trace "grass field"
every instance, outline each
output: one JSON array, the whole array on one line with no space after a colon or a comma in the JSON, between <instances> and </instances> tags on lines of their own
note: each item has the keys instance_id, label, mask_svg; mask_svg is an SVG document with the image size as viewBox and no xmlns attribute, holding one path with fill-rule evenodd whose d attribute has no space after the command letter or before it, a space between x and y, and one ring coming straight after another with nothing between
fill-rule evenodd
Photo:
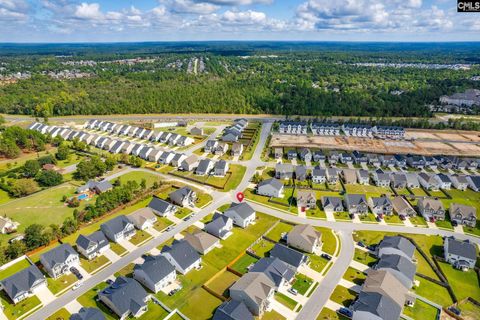
<instances>
[{"instance_id":1,"label":"grass field","mask_svg":"<svg viewBox=\"0 0 480 320\"><path fill-rule=\"evenodd\" d=\"M162 231L169 226L173 224L173 222L168 219L164 217L157 217L157 220L154 225L154 229L160 232Z\"/></svg>"},{"instance_id":2,"label":"grass field","mask_svg":"<svg viewBox=\"0 0 480 320\"><path fill-rule=\"evenodd\" d=\"M110 264L110 260L103 255L101 255L91 260L88 260L82 257L80 259L80 264L83 269L89 273L91 273L96 270L100 268L109 264Z\"/></svg>"},{"instance_id":3,"label":"grass field","mask_svg":"<svg viewBox=\"0 0 480 320\"><path fill-rule=\"evenodd\" d=\"M403 226L403 221L401 220L400 219L398 215L392 215L388 216L386 215L385 214L384 219L387 224L402 224Z\"/></svg>"},{"instance_id":4,"label":"grass field","mask_svg":"<svg viewBox=\"0 0 480 320\"><path fill-rule=\"evenodd\" d=\"M336 312L325 307L324 307L316 319L317 320L346 320L350 319L346 317L342 315L341 315Z\"/></svg>"},{"instance_id":5,"label":"grass field","mask_svg":"<svg viewBox=\"0 0 480 320\"><path fill-rule=\"evenodd\" d=\"M316 271L320 273L324 270L328 262L325 258L312 254L309 255L310 261L309 267Z\"/></svg>"},{"instance_id":6,"label":"grass field","mask_svg":"<svg viewBox=\"0 0 480 320\"><path fill-rule=\"evenodd\" d=\"M355 292L340 285L337 285L330 298L330 300L331 300L340 304L346 307L348 307L355 299L357 295Z\"/></svg>"},{"instance_id":7,"label":"grass field","mask_svg":"<svg viewBox=\"0 0 480 320\"><path fill-rule=\"evenodd\" d=\"M273 248L275 244L269 241L262 239L253 246L250 249L253 253L261 257L266 257L268 252Z\"/></svg>"},{"instance_id":8,"label":"grass field","mask_svg":"<svg viewBox=\"0 0 480 320\"><path fill-rule=\"evenodd\" d=\"M322 240L323 244L322 247L322 251L331 255L334 255L336 249L339 244L332 230L328 228L322 227L316 227L316 229L322 232Z\"/></svg>"},{"instance_id":9,"label":"grass field","mask_svg":"<svg viewBox=\"0 0 480 320\"><path fill-rule=\"evenodd\" d=\"M247 254L245 254L230 267L234 270L243 274L249 271L247 268L258 261L258 259Z\"/></svg>"},{"instance_id":10,"label":"grass field","mask_svg":"<svg viewBox=\"0 0 480 320\"><path fill-rule=\"evenodd\" d=\"M431 320L435 320L437 319L437 315L439 311L438 309L418 299L417 299L413 307L407 307L409 306L404 307L403 314L410 317L414 319Z\"/></svg>"},{"instance_id":11,"label":"grass field","mask_svg":"<svg viewBox=\"0 0 480 320\"><path fill-rule=\"evenodd\" d=\"M110 245L110 249L115 253L120 256L123 256L128 253L127 249L126 249L122 246L120 244L111 242Z\"/></svg>"},{"instance_id":12,"label":"grass field","mask_svg":"<svg viewBox=\"0 0 480 320\"><path fill-rule=\"evenodd\" d=\"M209 288L220 295L224 295L227 299L229 296L228 290L239 278L238 276L228 271L225 271L218 275L217 274L215 279L208 283L208 288Z\"/></svg>"},{"instance_id":13,"label":"grass field","mask_svg":"<svg viewBox=\"0 0 480 320\"><path fill-rule=\"evenodd\" d=\"M422 296L430 300L443 306L450 306L453 302L446 288L443 287L425 279L415 276L415 280L419 281L420 285L417 287L413 287L412 291L418 295Z\"/></svg>"},{"instance_id":14,"label":"grass field","mask_svg":"<svg viewBox=\"0 0 480 320\"><path fill-rule=\"evenodd\" d=\"M47 320L67 320L69 319L71 314L64 308L63 308L59 310L46 319Z\"/></svg>"},{"instance_id":15,"label":"grass field","mask_svg":"<svg viewBox=\"0 0 480 320\"><path fill-rule=\"evenodd\" d=\"M368 197L366 198L373 197L379 197L382 195L392 195L393 193L391 189L389 188L381 187L372 185L348 184L345 187L346 193L353 194L364 194Z\"/></svg>"},{"instance_id":16,"label":"grass field","mask_svg":"<svg viewBox=\"0 0 480 320\"><path fill-rule=\"evenodd\" d=\"M47 278L48 287L51 292L56 295L57 294L69 287L73 285L74 283L78 281L77 277L74 274L70 273L71 274L66 274L59 277L59 278L55 279L48 277Z\"/></svg>"},{"instance_id":17,"label":"grass field","mask_svg":"<svg viewBox=\"0 0 480 320\"><path fill-rule=\"evenodd\" d=\"M365 280L367 276L361 271L355 269L351 267L348 267L348 268L344 275L343 274L343 278L358 285L362 285Z\"/></svg>"},{"instance_id":18,"label":"grass field","mask_svg":"<svg viewBox=\"0 0 480 320\"><path fill-rule=\"evenodd\" d=\"M313 283L314 281L310 278L300 273L295 276L295 281L292 287L296 290L297 290L299 294L304 295Z\"/></svg>"},{"instance_id":19,"label":"grass field","mask_svg":"<svg viewBox=\"0 0 480 320\"><path fill-rule=\"evenodd\" d=\"M161 179L160 177L154 174L142 171L132 171L134 172L129 172L125 174L120 177L119 178L122 183L124 183L128 181L135 181L140 184L142 180L143 179L147 180L146 181L147 188L153 187L152 186L155 181L159 182Z\"/></svg>"},{"instance_id":20,"label":"grass field","mask_svg":"<svg viewBox=\"0 0 480 320\"><path fill-rule=\"evenodd\" d=\"M477 319L480 314L480 307L467 300L458 304L457 308L461 310L461 314L464 319L467 320L472 320Z\"/></svg>"},{"instance_id":21,"label":"grass field","mask_svg":"<svg viewBox=\"0 0 480 320\"><path fill-rule=\"evenodd\" d=\"M27 268L31 265L27 259L23 259L7 268L0 271L0 280L2 280L22 270Z\"/></svg>"},{"instance_id":22,"label":"grass field","mask_svg":"<svg viewBox=\"0 0 480 320\"><path fill-rule=\"evenodd\" d=\"M285 306L292 310L294 310L297 304L297 302L291 298L279 292L276 292L275 295L275 300L279 302Z\"/></svg>"},{"instance_id":23,"label":"grass field","mask_svg":"<svg viewBox=\"0 0 480 320\"><path fill-rule=\"evenodd\" d=\"M129 241L136 246L138 246L152 239L153 238L152 235L151 235L145 231L141 230L137 230L137 231L135 234Z\"/></svg>"},{"instance_id":24,"label":"grass field","mask_svg":"<svg viewBox=\"0 0 480 320\"><path fill-rule=\"evenodd\" d=\"M470 297L480 302L480 292L479 279L477 274L474 270L470 270L466 272L461 271L453 268L449 263L439 262L440 267L443 272L446 276L456 296L459 301L465 298Z\"/></svg>"},{"instance_id":25,"label":"grass field","mask_svg":"<svg viewBox=\"0 0 480 320\"><path fill-rule=\"evenodd\" d=\"M269 198L265 196L259 195L258 195L251 189L246 189L244 192L245 197L253 201L255 201L264 204L268 206L277 208L281 210L295 214L297 214L297 207L293 206L289 209L288 202L289 201L284 200L287 196L286 194L283 199L275 198L271 200L277 201L281 201L281 203L285 203L285 205L279 204L273 202L269 202Z\"/></svg>"},{"instance_id":26,"label":"grass field","mask_svg":"<svg viewBox=\"0 0 480 320\"><path fill-rule=\"evenodd\" d=\"M28 298L15 305L11 303L4 291L0 291L0 301L3 308L3 312L6 317L10 320L14 320L29 313L31 311L39 307L41 303L38 297L34 296Z\"/></svg>"},{"instance_id":27,"label":"grass field","mask_svg":"<svg viewBox=\"0 0 480 320\"><path fill-rule=\"evenodd\" d=\"M282 234L285 234L289 232L293 227L293 225L281 222L280 221L268 234L267 232L266 237L278 242L281 238Z\"/></svg>"},{"instance_id":28,"label":"grass field","mask_svg":"<svg viewBox=\"0 0 480 320\"><path fill-rule=\"evenodd\" d=\"M409 218L410 222L415 226L427 226L427 224L425 220L422 216L414 216Z\"/></svg>"},{"instance_id":29,"label":"grass field","mask_svg":"<svg viewBox=\"0 0 480 320\"><path fill-rule=\"evenodd\" d=\"M374 255L370 253L357 248L356 247L354 254L354 260L363 264L367 265L371 267L377 260L377 259Z\"/></svg>"}]
</instances>

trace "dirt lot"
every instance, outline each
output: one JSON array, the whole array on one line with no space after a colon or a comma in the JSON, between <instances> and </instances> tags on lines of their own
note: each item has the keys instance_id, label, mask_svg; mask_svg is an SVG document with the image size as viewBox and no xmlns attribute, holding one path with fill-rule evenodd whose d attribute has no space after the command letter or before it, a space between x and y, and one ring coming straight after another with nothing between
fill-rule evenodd
<instances>
[{"instance_id":1,"label":"dirt lot","mask_svg":"<svg viewBox=\"0 0 480 320\"><path fill-rule=\"evenodd\" d=\"M457 142L442 142L443 139L432 134L421 132L420 136L424 137L419 140L406 141L408 140L399 141L348 137L296 136L281 134L274 134L270 143L270 147L305 147L323 149L330 149L352 151L357 150L363 152L370 152L388 154L393 154L397 153L402 154L412 154L433 155L442 154L472 156L477 156L480 152L480 146L470 143L465 143L465 137L462 136L456 139L445 139L449 141L459 141ZM459 134L447 133L453 137ZM438 140L436 141L429 141L424 139Z\"/></svg>"}]
</instances>

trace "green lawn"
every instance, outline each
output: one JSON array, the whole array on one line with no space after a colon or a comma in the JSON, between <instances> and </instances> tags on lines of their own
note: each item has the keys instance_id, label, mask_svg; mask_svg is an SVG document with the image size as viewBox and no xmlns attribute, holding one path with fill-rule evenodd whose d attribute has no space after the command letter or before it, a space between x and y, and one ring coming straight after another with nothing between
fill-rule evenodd
<instances>
[{"instance_id":1,"label":"green lawn","mask_svg":"<svg viewBox=\"0 0 480 320\"><path fill-rule=\"evenodd\" d=\"M2 280L22 270L27 268L31 265L27 259L23 259L12 265L7 268L0 271L0 280Z\"/></svg>"},{"instance_id":2,"label":"green lawn","mask_svg":"<svg viewBox=\"0 0 480 320\"><path fill-rule=\"evenodd\" d=\"M314 254L311 254L309 255L310 261L309 267L314 270L320 273L324 270L326 265L327 265L328 262L329 261L324 258Z\"/></svg>"},{"instance_id":3,"label":"green lawn","mask_svg":"<svg viewBox=\"0 0 480 320\"><path fill-rule=\"evenodd\" d=\"M64 308L63 308L59 310L46 319L47 320L67 320L70 318L71 314Z\"/></svg>"},{"instance_id":4,"label":"green lawn","mask_svg":"<svg viewBox=\"0 0 480 320\"><path fill-rule=\"evenodd\" d=\"M148 188L152 187L155 181L160 182L161 178L155 174L142 171L133 171L125 174L120 177L120 181L124 183L128 181L135 181L140 184L143 178L144 179L146 180L147 189Z\"/></svg>"},{"instance_id":5,"label":"green lawn","mask_svg":"<svg viewBox=\"0 0 480 320\"><path fill-rule=\"evenodd\" d=\"M292 310L294 310L297 304L297 302L291 298L279 292L276 292L275 295L275 300L279 302L285 306Z\"/></svg>"},{"instance_id":6,"label":"green lawn","mask_svg":"<svg viewBox=\"0 0 480 320\"><path fill-rule=\"evenodd\" d=\"M350 319L346 317L337 313L337 312L324 307L319 315L316 319L317 320L347 320Z\"/></svg>"},{"instance_id":7,"label":"green lawn","mask_svg":"<svg viewBox=\"0 0 480 320\"><path fill-rule=\"evenodd\" d=\"M83 269L89 273L91 273L94 271L111 263L110 260L103 255L101 255L91 260L88 260L82 257L80 259L80 264Z\"/></svg>"},{"instance_id":8,"label":"green lawn","mask_svg":"<svg viewBox=\"0 0 480 320\"><path fill-rule=\"evenodd\" d=\"M348 307L355 299L357 295L355 292L340 285L337 285L330 298L330 300L331 300L340 304L346 307Z\"/></svg>"},{"instance_id":9,"label":"green lawn","mask_svg":"<svg viewBox=\"0 0 480 320\"><path fill-rule=\"evenodd\" d=\"M371 267L372 265L376 263L377 259L374 255L370 253L357 248L355 250L354 256L354 260L363 264L367 265Z\"/></svg>"},{"instance_id":10,"label":"green lawn","mask_svg":"<svg viewBox=\"0 0 480 320\"><path fill-rule=\"evenodd\" d=\"M418 295L422 296L430 300L443 306L450 306L453 302L446 288L425 279L416 276L415 279L421 283L418 287L413 287L412 291Z\"/></svg>"},{"instance_id":11,"label":"green lawn","mask_svg":"<svg viewBox=\"0 0 480 320\"><path fill-rule=\"evenodd\" d=\"M78 281L77 277L74 274L70 273L71 274L67 274L63 275L56 279L51 278L47 276L47 282L49 290L55 295L59 293L67 288L71 286L76 282Z\"/></svg>"},{"instance_id":12,"label":"green lawn","mask_svg":"<svg viewBox=\"0 0 480 320\"><path fill-rule=\"evenodd\" d=\"M452 230L454 229L449 218L447 213L445 220L439 220L435 221L435 223L437 226L437 227L445 229Z\"/></svg>"},{"instance_id":13,"label":"green lawn","mask_svg":"<svg viewBox=\"0 0 480 320\"><path fill-rule=\"evenodd\" d=\"M281 222L280 221L268 234L267 232L266 237L278 242L281 238L282 234L285 234L289 232L293 227L293 225Z\"/></svg>"},{"instance_id":14,"label":"green lawn","mask_svg":"<svg viewBox=\"0 0 480 320\"><path fill-rule=\"evenodd\" d=\"M225 271L218 275L217 274L215 279L208 283L208 288L209 288L215 292L220 295L222 295L228 298L229 297L228 290L239 278L237 275L228 271Z\"/></svg>"},{"instance_id":15,"label":"green lawn","mask_svg":"<svg viewBox=\"0 0 480 320\"><path fill-rule=\"evenodd\" d=\"M247 254L245 254L232 265L231 266L232 269L243 274L249 271L248 270L247 268L258 261L258 259L251 256Z\"/></svg>"},{"instance_id":16,"label":"green lawn","mask_svg":"<svg viewBox=\"0 0 480 320\"><path fill-rule=\"evenodd\" d=\"M424 197L428 196L424 190L422 189L424 188L415 188L411 189L412 193L416 196L424 196Z\"/></svg>"},{"instance_id":17,"label":"green lawn","mask_svg":"<svg viewBox=\"0 0 480 320\"><path fill-rule=\"evenodd\" d=\"M338 245L337 240L332 230L328 228L324 227L316 227L316 229L322 232L322 243L323 243L322 247L322 251L328 254L333 255L334 255L335 252Z\"/></svg>"},{"instance_id":18,"label":"green lawn","mask_svg":"<svg viewBox=\"0 0 480 320\"><path fill-rule=\"evenodd\" d=\"M362 285L365 280L367 276L361 271L355 269L351 267L348 267L348 268L344 275L343 274L343 278L358 285Z\"/></svg>"},{"instance_id":19,"label":"green lawn","mask_svg":"<svg viewBox=\"0 0 480 320\"><path fill-rule=\"evenodd\" d=\"M152 239L153 239L152 235L143 230L137 230L137 232L135 234L129 241L133 244L137 246L138 246Z\"/></svg>"},{"instance_id":20,"label":"green lawn","mask_svg":"<svg viewBox=\"0 0 480 320\"><path fill-rule=\"evenodd\" d=\"M415 302L414 306L412 307L405 306L403 312L403 314L410 317L414 319L431 320L435 320L437 319L437 315L439 311L438 309L418 299Z\"/></svg>"},{"instance_id":21,"label":"green lawn","mask_svg":"<svg viewBox=\"0 0 480 320\"><path fill-rule=\"evenodd\" d=\"M14 320L27 314L41 305L41 303L38 297L34 296L28 298L15 305L11 303L9 299L6 295L4 291L0 291L0 300L3 307L3 312L9 320Z\"/></svg>"},{"instance_id":22,"label":"green lawn","mask_svg":"<svg viewBox=\"0 0 480 320\"><path fill-rule=\"evenodd\" d=\"M351 185L347 184L346 186L345 184L346 193L355 194L364 194L368 197L379 197L382 195L392 195L393 193L391 189L389 188L381 187L372 185L368 185L352 184Z\"/></svg>"},{"instance_id":23,"label":"green lawn","mask_svg":"<svg viewBox=\"0 0 480 320\"><path fill-rule=\"evenodd\" d=\"M176 211L175 216L179 219L183 219L188 216L192 213L192 210L188 208L182 207L184 208L180 208Z\"/></svg>"},{"instance_id":24,"label":"green lawn","mask_svg":"<svg viewBox=\"0 0 480 320\"><path fill-rule=\"evenodd\" d=\"M246 167L241 165L233 164L232 163L229 167L229 172L231 172L231 174L223 189L224 192L226 192L234 189L239 185L242 180L244 176L246 171ZM212 177L210 179L214 178L216 177Z\"/></svg>"},{"instance_id":25,"label":"green lawn","mask_svg":"<svg viewBox=\"0 0 480 320\"><path fill-rule=\"evenodd\" d=\"M306 214L307 218L313 218L322 219L326 219L326 213L321 208L321 202L319 201L317 201L317 205L315 209L310 209L306 210Z\"/></svg>"},{"instance_id":26,"label":"green lawn","mask_svg":"<svg viewBox=\"0 0 480 320\"><path fill-rule=\"evenodd\" d=\"M284 320L285 318L274 310L267 312L263 314L262 319L263 320Z\"/></svg>"},{"instance_id":27,"label":"green lawn","mask_svg":"<svg viewBox=\"0 0 480 320\"><path fill-rule=\"evenodd\" d=\"M344 220L351 221L351 217L350 219L349 214L348 212L335 212L334 214L334 218L337 220Z\"/></svg>"},{"instance_id":28,"label":"green lawn","mask_svg":"<svg viewBox=\"0 0 480 320\"><path fill-rule=\"evenodd\" d=\"M459 301L465 298L470 297L480 302L480 292L479 279L477 274L474 270L470 270L465 272L455 269L448 263L439 262L440 267L446 276L448 281L456 296Z\"/></svg>"},{"instance_id":29,"label":"green lawn","mask_svg":"<svg viewBox=\"0 0 480 320\"><path fill-rule=\"evenodd\" d=\"M414 216L409 218L410 222L415 226L427 226L427 224L425 220L422 216Z\"/></svg>"},{"instance_id":30,"label":"green lawn","mask_svg":"<svg viewBox=\"0 0 480 320\"><path fill-rule=\"evenodd\" d=\"M377 223L376 218L375 220L375 215L371 213L367 213L369 214L362 215L361 214L360 219L362 222L369 223Z\"/></svg>"},{"instance_id":31,"label":"green lawn","mask_svg":"<svg viewBox=\"0 0 480 320\"><path fill-rule=\"evenodd\" d=\"M13 200L0 205L0 213L9 217L15 221L19 222L18 232L23 232L25 228L32 224L37 223L47 226L53 223L60 225L67 217L72 217L74 209L66 206L62 201L62 195L69 197L75 194L76 186L70 183L65 183L58 186L38 192L30 196L25 197ZM82 210L87 203L92 203L93 199L89 201L82 201L78 210ZM9 238L14 236L10 234Z\"/></svg>"},{"instance_id":32,"label":"green lawn","mask_svg":"<svg viewBox=\"0 0 480 320\"><path fill-rule=\"evenodd\" d=\"M164 319L169 313L169 312L157 304L152 301L151 301L147 303L148 311L138 318L136 319L141 320L160 319Z\"/></svg>"},{"instance_id":33,"label":"green lawn","mask_svg":"<svg viewBox=\"0 0 480 320\"><path fill-rule=\"evenodd\" d=\"M258 256L262 257L266 257L268 252L273 248L275 244L269 241L262 239L260 241L250 248L251 252L252 252Z\"/></svg>"},{"instance_id":34,"label":"green lawn","mask_svg":"<svg viewBox=\"0 0 480 320\"><path fill-rule=\"evenodd\" d=\"M173 224L174 223L167 218L163 217L157 217L157 220L153 227L154 227L154 229L160 232L167 228L169 226Z\"/></svg>"},{"instance_id":35,"label":"green lawn","mask_svg":"<svg viewBox=\"0 0 480 320\"><path fill-rule=\"evenodd\" d=\"M278 204L273 202L270 202L268 197L255 194L253 190L251 189L246 189L244 192L246 198L250 199L250 200L258 202L264 204L268 206L277 208L284 211L292 213L297 214L297 207L293 206L290 209L288 205L288 200L284 200L287 198L287 194L288 192L285 193L285 197L282 199L277 198L271 199L275 201L280 201L281 203L285 203L285 205Z\"/></svg>"},{"instance_id":36,"label":"green lawn","mask_svg":"<svg viewBox=\"0 0 480 320\"><path fill-rule=\"evenodd\" d=\"M133 273L133 270L135 265L134 263L130 263L115 273L115 277L124 276L128 277L132 277Z\"/></svg>"},{"instance_id":37,"label":"green lawn","mask_svg":"<svg viewBox=\"0 0 480 320\"><path fill-rule=\"evenodd\" d=\"M461 310L461 315L466 319L472 320L477 318L480 313L480 306L478 306L467 300L458 304L457 308Z\"/></svg>"},{"instance_id":38,"label":"green lawn","mask_svg":"<svg viewBox=\"0 0 480 320\"><path fill-rule=\"evenodd\" d=\"M115 253L120 256L123 256L127 254L129 252L124 247L117 243L110 242L110 249Z\"/></svg>"},{"instance_id":39,"label":"green lawn","mask_svg":"<svg viewBox=\"0 0 480 320\"><path fill-rule=\"evenodd\" d=\"M295 281L293 285L293 288L298 291L299 294L304 295L313 283L314 281L310 278L300 273L295 276Z\"/></svg>"},{"instance_id":40,"label":"green lawn","mask_svg":"<svg viewBox=\"0 0 480 320\"><path fill-rule=\"evenodd\" d=\"M386 214L383 218L387 224L402 224L403 226L403 221L401 220L400 219L398 215L392 215L388 216Z\"/></svg>"}]
</instances>

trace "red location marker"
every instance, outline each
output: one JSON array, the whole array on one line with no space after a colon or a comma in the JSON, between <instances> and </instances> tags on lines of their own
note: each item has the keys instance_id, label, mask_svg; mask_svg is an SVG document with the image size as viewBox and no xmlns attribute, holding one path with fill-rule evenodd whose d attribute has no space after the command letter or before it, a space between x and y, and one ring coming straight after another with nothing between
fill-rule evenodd
<instances>
[{"instance_id":1,"label":"red location marker","mask_svg":"<svg viewBox=\"0 0 480 320\"><path fill-rule=\"evenodd\" d=\"M243 193L242 192L238 192L236 195L236 197L239 202L242 202L243 201L245 197Z\"/></svg>"}]
</instances>

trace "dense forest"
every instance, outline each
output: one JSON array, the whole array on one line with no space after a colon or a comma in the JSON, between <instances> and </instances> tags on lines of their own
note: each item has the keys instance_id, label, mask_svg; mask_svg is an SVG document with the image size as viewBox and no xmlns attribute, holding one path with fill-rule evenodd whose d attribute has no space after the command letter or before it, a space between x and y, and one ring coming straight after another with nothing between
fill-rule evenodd
<instances>
[{"instance_id":1,"label":"dense forest","mask_svg":"<svg viewBox=\"0 0 480 320\"><path fill-rule=\"evenodd\" d=\"M340 116L405 116L426 117L431 116L428 105L437 102L440 96L472 88L480 88L480 82L471 79L480 74L478 53L480 46L469 44L401 44L305 43L263 43L126 44L78 45L0 45L0 76L26 72L29 76L0 87L0 112L45 117L80 114L155 113L263 113L289 115ZM81 78L57 79L50 74L83 72L89 76ZM364 66L357 63L411 63L415 66ZM127 62L121 59L139 58L139 61ZM468 68L456 68L455 64L467 64Z\"/></svg>"}]
</instances>

